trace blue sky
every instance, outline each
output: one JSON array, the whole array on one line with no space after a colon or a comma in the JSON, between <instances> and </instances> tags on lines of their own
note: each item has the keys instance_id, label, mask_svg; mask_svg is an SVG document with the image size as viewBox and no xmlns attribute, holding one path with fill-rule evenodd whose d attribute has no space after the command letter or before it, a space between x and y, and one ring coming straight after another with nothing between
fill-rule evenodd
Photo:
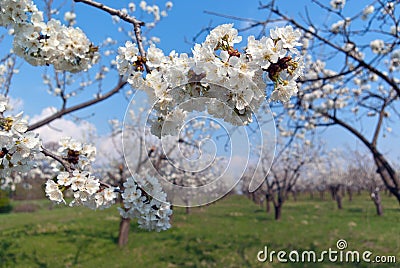
<instances>
[{"instance_id":1,"label":"blue sky","mask_svg":"<svg viewBox=\"0 0 400 268\"><path fill-rule=\"evenodd\" d=\"M185 38L191 40L201 29L210 25L214 26L224 23L233 23L238 27L245 26L246 22L239 22L231 19L214 16L204 13L206 10L234 16L257 19L263 19L266 15L265 10L258 10L258 1L220 0L222 1L208 0L198 1L178 0L173 2L174 6L167 17L163 18L156 28L149 32L150 36L158 36L162 42L157 45L167 53L172 50L180 52L190 52L191 46L185 42ZM41 74L45 69L30 66L20 60L21 67L19 74L15 76L10 95L15 98L22 98L24 102L23 108L26 114L32 116L40 114L45 107L52 106L59 107L60 101L46 92L47 88L42 82ZM113 24L110 16L102 11L78 3L73 5L77 15L77 25L84 30L93 43L98 44L103 40L110 36L119 41L120 46L128 39L123 35L117 32L118 25ZM122 120L128 104L121 93L111 99L97 105L73 114L79 117L85 118L96 126L99 134L104 134L109 131L108 120L116 118ZM362 148L356 140L340 128L334 128L324 133L324 137L329 143L331 147L337 147L346 144L351 148ZM381 139L383 151L389 153L391 158L399 160L399 152L392 146L394 142L398 142L399 136L392 133L388 138ZM281 1L280 9L295 17L304 9L300 1ZM127 7L129 1L121 0L100 0L105 4L117 8ZM362 10L368 1L347 1L347 7L351 10ZM97 88L93 87L80 95L76 102L86 100L96 93ZM115 83L116 74L112 73L104 82L104 91L110 89ZM322 17L313 7L309 7L310 14L328 22L330 18ZM7 39L1 44L1 54L10 47L11 41ZM166 1L149 1L148 4L157 4L162 8ZM70 9L72 1L67 1L67 4L62 11L66 11ZM146 21L148 17L138 12L137 17ZM249 34L255 34L259 32L255 30L244 34L244 38ZM400 133L398 127L393 127L393 133ZM64 1L55 0L56 6ZM40 7L41 1L33 0ZM66 119L73 120L69 115ZM203 41L204 35L198 41ZM138 5L140 1L134 1Z\"/></svg>"}]
</instances>

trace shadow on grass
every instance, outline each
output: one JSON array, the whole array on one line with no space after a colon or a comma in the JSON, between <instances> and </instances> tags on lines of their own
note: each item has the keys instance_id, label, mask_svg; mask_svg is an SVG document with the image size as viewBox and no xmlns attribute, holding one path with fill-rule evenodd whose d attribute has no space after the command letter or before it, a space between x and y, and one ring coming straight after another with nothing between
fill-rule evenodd
<instances>
[{"instance_id":1,"label":"shadow on grass","mask_svg":"<svg viewBox=\"0 0 400 268\"><path fill-rule=\"evenodd\" d=\"M74 265L80 264L79 263L79 258L82 252L85 253L84 250L85 248L89 248L88 247L91 242L90 240L81 240L81 242L78 246L77 252L76 253L74 257L73 264Z\"/></svg>"},{"instance_id":2,"label":"shadow on grass","mask_svg":"<svg viewBox=\"0 0 400 268\"><path fill-rule=\"evenodd\" d=\"M366 211L365 209L361 208L350 208L346 209L348 212L353 213L365 213Z\"/></svg>"},{"instance_id":3,"label":"shadow on grass","mask_svg":"<svg viewBox=\"0 0 400 268\"><path fill-rule=\"evenodd\" d=\"M43 261L38 258L37 252L35 249L33 252L33 255L31 259L32 259L33 263L35 263L38 267L42 268L46 268L49 266L46 264L47 263Z\"/></svg>"},{"instance_id":4,"label":"shadow on grass","mask_svg":"<svg viewBox=\"0 0 400 268\"><path fill-rule=\"evenodd\" d=\"M15 246L12 242L6 241L0 241L0 258L1 262L0 263L0 267L9 267L16 263L16 254L11 252L8 252Z\"/></svg>"}]
</instances>

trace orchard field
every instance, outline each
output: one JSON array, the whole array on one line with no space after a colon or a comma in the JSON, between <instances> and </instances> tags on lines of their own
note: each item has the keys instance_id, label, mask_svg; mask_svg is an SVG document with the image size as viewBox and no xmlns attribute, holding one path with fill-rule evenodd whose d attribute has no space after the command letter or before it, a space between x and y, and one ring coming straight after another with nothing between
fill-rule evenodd
<instances>
[{"instance_id":1,"label":"orchard field","mask_svg":"<svg viewBox=\"0 0 400 268\"><path fill-rule=\"evenodd\" d=\"M132 222L128 245L121 250L117 245L119 222L120 218L115 210L94 211L84 208L70 208L63 206L53 206L47 200L33 201L38 211L31 213L0 214L0 267L239 267L371 267L371 264L363 263L356 264L342 263L295 264L261 263L257 261L257 253L266 246L272 250L313 250L320 252L329 248L336 249L336 240L343 239L347 240L349 250L370 251L375 255L394 255L400 261L400 223L399 208L396 199L382 195L385 216L378 217L375 212L375 208L367 194L353 196L353 201L343 200L343 210L337 210L335 202L326 197L324 201L307 195L300 196L296 202L292 199L286 201L281 221L275 221L273 215L243 196L232 195L206 207L192 208L187 215L184 208L174 208L173 228L161 233L139 230ZM28 201L13 202L14 208L20 206ZM385 267L395 267L393 263Z\"/></svg>"}]
</instances>

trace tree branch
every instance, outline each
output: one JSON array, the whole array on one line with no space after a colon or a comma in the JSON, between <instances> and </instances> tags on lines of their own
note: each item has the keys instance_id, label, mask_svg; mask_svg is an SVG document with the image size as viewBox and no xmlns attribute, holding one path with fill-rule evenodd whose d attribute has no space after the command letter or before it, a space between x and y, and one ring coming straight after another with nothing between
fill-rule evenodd
<instances>
[{"instance_id":1,"label":"tree branch","mask_svg":"<svg viewBox=\"0 0 400 268\"><path fill-rule=\"evenodd\" d=\"M41 151L44 155L49 157L55 160L61 164L62 164L66 171L71 173L73 171L70 164L66 161L60 156L55 154L49 150L45 148L42 145L41 150Z\"/></svg>"},{"instance_id":2,"label":"tree branch","mask_svg":"<svg viewBox=\"0 0 400 268\"><path fill-rule=\"evenodd\" d=\"M62 157L41 146L41 151L44 155L49 157L55 160L61 164L65 169L67 172L71 173L73 172L73 168L72 168L70 163L62 158ZM100 185L107 188L111 188L114 187L109 184L99 180Z\"/></svg>"},{"instance_id":3,"label":"tree branch","mask_svg":"<svg viewBox=\"0 0 400 268\"><path fill-rule=\"evenodd\" d=\"M377 124L374 135L372 141L372 145L376 147L377 146L377 142L382 125L384 116L385 116L386 101L384 101L384 102L379 113L379 116Z\"/></svg>"},{"instance_id":4,"label":"tree branch","mask_svg":"<svg viewBox=\"0 0 400 268\"><path fill-rule=\"evenodd\" d=\"M110 97L120 91L127 83L128 82L123 81L121 77L120 77L117 85L111 90L107 93L98 98L87 101L71 107L69 108L62 109L46 118L29 126L28 127L28 131L31 131L41 127L65 115L70 113L87 107L93 105L106 99Z\"/></svg>"},{"instance_id":5,"label":"tree branch","mask_svg":"<svg viewBox=\"0 0 400 268\"><path fill-rule=\"evenodd\" d=\"M144 26L146 24L144 22L136 19L137 18L132 17L125 13L119 10L111 8L101 3L96 2L91 0L72 0L77 3L80 2L81 2L88 5L102 10L114 16L117 16L123 20L127 22L131 23L140 27L140 26Z\"/></svg>"}]
</instances>

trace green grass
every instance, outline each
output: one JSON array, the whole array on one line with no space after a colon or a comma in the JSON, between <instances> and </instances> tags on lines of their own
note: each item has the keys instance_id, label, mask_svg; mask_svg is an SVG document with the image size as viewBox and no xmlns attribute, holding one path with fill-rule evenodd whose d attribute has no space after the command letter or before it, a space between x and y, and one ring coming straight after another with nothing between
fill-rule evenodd
<instances>
[{"instance_id":1,"label":"green grass","mask_svg":"<svg viewBox=\"0 0 400 268\"><path fill-rule=\"evenodd\" d=\"M139 230L133 223L128 245L120 250L116 245L119 223L119 218L116 209L95 212L84 208L55 207L49 211L50 203L46 201L35 202L40 209L34 213L26 213L0 214L0 267L184 267L335 267L339 266L354 267L370 267L367 263L353 264L301 264L261 263L257 262L257 252L267 246L271 250L313 250L320 252L329 248L336 249L336 240L346 238L349 250L370 250L375 255L395 255L400 263L400 208L393 198L383 197L384 217L376 216L373 204L366 195L354 197L353 202L344 201L344 207L342 211L337 210L333 201L310 200L305 195L296 202L289 200L284 204L281 221L277 222L273 220L273 213L268 214L261 208L242 196L229 196L207 207L192 209L188 216L182 208L177 208L174 213L173 228L165 232L155 233ZM396 267L392 264L385 267Z\"/></svg>"}]
</instances>

